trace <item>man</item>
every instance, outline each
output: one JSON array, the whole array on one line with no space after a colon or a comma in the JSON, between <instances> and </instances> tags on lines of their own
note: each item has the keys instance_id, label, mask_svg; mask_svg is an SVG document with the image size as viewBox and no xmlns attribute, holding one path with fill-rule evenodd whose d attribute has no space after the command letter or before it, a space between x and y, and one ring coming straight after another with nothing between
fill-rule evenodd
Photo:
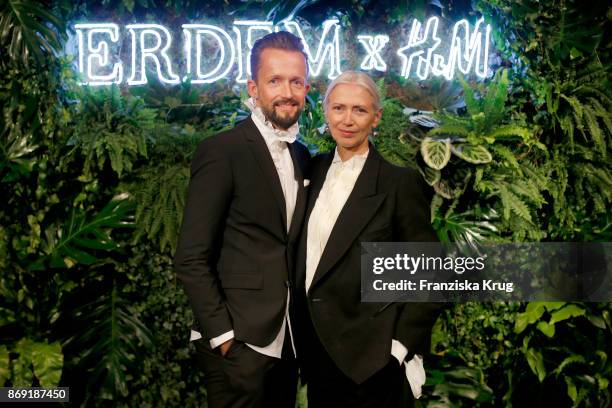
<instances>
[{"instance_id":1,"label":"man","mask_svg":"<svg viewBox=\"0 0 612 408\"><path fill-rule=\"evenodd\" d=\"M306 200L304 181L310 156L306 148L295 140L298 130L297 121L304 107L306 95L309 89L307 59L299 38L287 32L268 34L253 45L250 58L252 77L248 82L249 105L253 114L233 129L202 141L194 156L182 229L175 259L175 269L184 286L193 309L197 327L192 332L198 365L204 371L209 407L294 407L297 375L288 314L289 289L294 250L305 210Z\"/></svg>"}]
</instances>

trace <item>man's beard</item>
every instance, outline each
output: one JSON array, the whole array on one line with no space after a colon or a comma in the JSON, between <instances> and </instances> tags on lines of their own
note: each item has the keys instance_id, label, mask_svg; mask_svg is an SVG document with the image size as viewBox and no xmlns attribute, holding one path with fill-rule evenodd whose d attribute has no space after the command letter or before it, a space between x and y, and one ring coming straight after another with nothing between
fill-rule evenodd
<instances>
[{"instance_id":1,"label":"man's beard","mask_svg":"<svg viewBox=\"0 0 612 408\"><path fill-rule=\"evenodd\" d=\"M261 106L262 111L267 120L271 122L275 127L284 130L288 129L297 122L303 110L299 107L299 103L294 99L283 99L273 103L271 108L269 111L266 106ZM298 108L295 114L288 116L281 116L276 113L275 107L279 105L285 104L286 103L292 103L296 104Z\"/></svg>"}]
</instances>

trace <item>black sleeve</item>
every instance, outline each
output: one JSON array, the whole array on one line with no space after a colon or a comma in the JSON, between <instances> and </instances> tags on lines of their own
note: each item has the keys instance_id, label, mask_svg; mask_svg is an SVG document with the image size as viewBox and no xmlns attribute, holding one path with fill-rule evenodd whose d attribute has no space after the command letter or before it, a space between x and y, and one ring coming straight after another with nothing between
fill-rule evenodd
<instances>
[{"instance_id":1,"label":"black sleeve","mask_svg":"<svg viewBox=\"0 0 612 408\"><path fill-rule=\"evenodd\" d=\"M398 184L398 189L394 225L394 239L399 242L439 242L437 236L431 225L430 218L430 206L425 194L424 185L419 174L415 171L410 170L403 174ZM415 353L422 354L429 352L431 334L431 330L445 303L425 302L406 302L399 305L400 312L395 329L394 338L402 343L408 350L407 360L410 360Z\"/></svg>"},{"instance_id":2,"label":"black sleeve","mask_svg":"<svg viewBox=\"0 0 612 408\"><path fill-rule=\"evenodd\" d=\"M221 241L227 212L231 203L233 185L230 159L217 137L203 141L198 148L192 160L191 175L180 236L174 261L174 267L179 279L183 284L197 321L204 332L202 334L204 338L210 339L232 330L232 323L220 288L216 268L218 253L218 246Z\"/></svg>"}]
</instances>

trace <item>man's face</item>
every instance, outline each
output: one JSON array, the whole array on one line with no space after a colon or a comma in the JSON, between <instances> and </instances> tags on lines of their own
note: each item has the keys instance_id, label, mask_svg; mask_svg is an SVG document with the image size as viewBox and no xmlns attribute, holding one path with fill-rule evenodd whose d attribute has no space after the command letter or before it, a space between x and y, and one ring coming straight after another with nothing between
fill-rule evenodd
<instances>
[{"instance_id":1,"label":"man's face","mask_svg":"<svg viewBox=\"0 0 612 408\"><path fill-rule=\"evenodd\" d=\"M267 48L260 54L260 62L256 81L248 80L248 94L255 99L257 104L262 110L265 116L276 128L285 130L296 123L304 107L306 95L310 88L307 82L307 68L305 59L302 53L298 52L271 48Z\"/></svg>"}]
</instances>

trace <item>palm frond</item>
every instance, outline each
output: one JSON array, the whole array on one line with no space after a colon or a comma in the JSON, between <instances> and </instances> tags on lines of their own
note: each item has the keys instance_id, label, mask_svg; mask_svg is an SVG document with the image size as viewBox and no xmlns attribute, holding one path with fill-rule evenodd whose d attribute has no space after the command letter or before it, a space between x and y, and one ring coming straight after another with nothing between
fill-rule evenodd
<instances>
[{"instance_id":1,"label":"palm frond","mask_svg":"<svg viewBox=\"0 0 612 408\"><path fill-rule=\"evenodd\" d=\"M56 56L62 51L63 42L66 38L66 30L65 23L59 18L47 10L44 6L32 1L16 0L6 0L0 11L0 41L10 58L16 61L20 61L25 67L30 60L39 65L43 65L49 56Z\"/></svg>"},{"instance_id":2,"label":"palm frond","mask_svg":"<svg viewBox=\"0 0 612 408\"><path fill-rule=\"evenodd\" d=\"M111 234L114 229L121 228L133 228L134 224L132 218L133 204L129 202L127 193L114 197L100 212L89 218L86 212L73 209L70 219L63 224L50 225L45 231L45 238L40 247L46 255L30 265L33 270L44 268L48 260L50 267L56 268L71 267L78 263L88 265L101 261L99 254L120 248L119 244L111 238Z\"/></svg>"}]
</instances>

